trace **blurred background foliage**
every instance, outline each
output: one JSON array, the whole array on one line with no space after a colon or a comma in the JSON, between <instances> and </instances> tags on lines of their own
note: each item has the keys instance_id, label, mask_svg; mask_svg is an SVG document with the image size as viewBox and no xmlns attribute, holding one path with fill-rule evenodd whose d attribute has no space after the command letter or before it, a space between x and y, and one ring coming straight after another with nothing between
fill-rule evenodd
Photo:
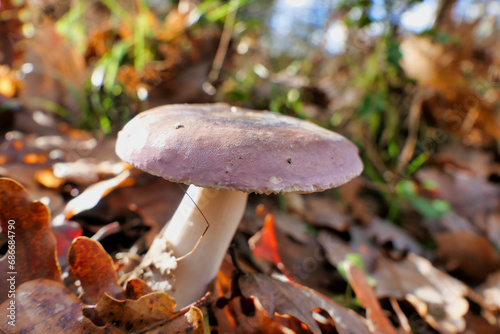
<instances>
[{"instance_id":1,"label":"blurred background foliage","mask_svg":"<svg viewBox=\"0 0 500 334\"><path fill-rule=\"evenodd\" d=\"M445 142L457 140L468 146L497 151L500 128L498 124L500 64L499 48L500 3L493 0L228 0L183 0L177 1L137 0L67 1L0 0L0 117L7 123L9 112L18 108L41 109L55 113L74 125L104 135L114 135L125 122L142 110L167 103L199 103L220 101L255 109L265 109L309 120L345 135L358 145L363 159L369 192L364 196L374 196L384 203L377 214L396 222L401 221L401 209L409 206L424 217L437 218L451 210L448 201L431 196L437 185L429 180L419 181L413 176Z\"/></svg>"}]
</instances>

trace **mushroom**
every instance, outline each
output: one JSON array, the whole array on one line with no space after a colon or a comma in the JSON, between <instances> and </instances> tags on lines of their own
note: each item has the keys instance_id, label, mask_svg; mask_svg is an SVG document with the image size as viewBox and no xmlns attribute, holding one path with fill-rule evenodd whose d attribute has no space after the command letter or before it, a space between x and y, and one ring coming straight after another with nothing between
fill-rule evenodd
<instances>
[{"instance_id":1,"label":"mushroom","mask_svg":"<svg viewBox=\"0 0 500 334\"><path fill-rule=\"evenodd\" d=\"M222 104L186 105L161 106L141 113L125 125L118 135L115 151L121 159L140 169L171 181L190 185L186 193L191 197L184 197L171 220L162 230L149 249L140 266L144 270L161 271L161 261L151 257L171 253L177 258L182 257L173 271L174 280L163 287L168 293L175 298L179 307L183 307L201 298L217 273L244 212L248 194L252 192L263 194L295 192L306 193L321 191L341 185L358 176L363 170L357 147L342 136L309 122L270 112L258 112ZM207 226L205 216L210 224L205 236L200 239Z\"/></svg>"}]
</instances>

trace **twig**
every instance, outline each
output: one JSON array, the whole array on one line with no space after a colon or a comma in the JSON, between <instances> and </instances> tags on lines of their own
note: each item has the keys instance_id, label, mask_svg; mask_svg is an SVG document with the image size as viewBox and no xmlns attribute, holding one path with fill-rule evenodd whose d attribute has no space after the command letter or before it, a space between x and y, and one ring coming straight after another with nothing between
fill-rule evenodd
<instances>
[{"instance_id":1,"label":"twig","mask_svg":"<svg viewBox=\"0 0 500 334\"><path fill-rule=\"evenodd\" d=\"M395 312L397 316L402 329L405 333L410 334L412 333L411 327L406 316L399 306L398 302L395 298L391 297L392 298L389 298L391 305Z\"/></svg>"},{"instance_id":2,"label":"twig","mask_svg":"<svg viewBox=\"0 0 500 334\"><path fill-rule=\"evenodd\" d=\"M428 98L430 94L430 90L418 90L413 99L410 107L409 122L409 133L404 146L401 152L398 167L398 173L402 173L406 167L412 157L414 153L417 141L419 127L423 101Z\"/></svg>"},{"instance_id":3,"label":"twig","mask_svg":"<svg viewBox=\"0 0 500 334\"><path fill-rule=\"evenodd\" d=\"M121 228L119 222L116 222L116 221L101 227L91 238L92 240L99 241L110 235L120 232Z\"/></svg>"}]
</instances>

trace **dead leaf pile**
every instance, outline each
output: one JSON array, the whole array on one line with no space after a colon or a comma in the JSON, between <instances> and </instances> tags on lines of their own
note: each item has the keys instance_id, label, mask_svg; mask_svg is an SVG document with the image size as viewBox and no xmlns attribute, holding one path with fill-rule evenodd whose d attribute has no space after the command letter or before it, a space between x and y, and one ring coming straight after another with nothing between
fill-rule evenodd
<instances>
[{"instance_id":1,"label":"dead leaf pile","mask_svg":"<svg viewBox=\"0 0 500 334\"><path fill-rule=\"evenodd\" d=\"M119 284L113 261L100 244L88 238L80 237L73 240L68 252L68 262L72 279L66 281L67 286L63 285L61 274L56 255L56 240L50 228L50 216L47 206L40 202L32 202L27 192L19 183L7 178L0 178L0 219L3 233L15 232L15 246L16 262L10 263L7 255L0 260L3 280L14 277L16 289L12 298L8 297L10 285L2 285L2 296L0 329L10 333L76 333L86 331L94 333L127 333L136 332L147 333L178 332L203 333L203 315L198 308L192 306L174 313L175 301L166 294L151 292L146 285L135 280L125 291ZM13 305L12 300L16 308L14 320L19 319L14 327L11 322L9 306ZM72 290L82 290L78 298ZM14 229L8 227L9 222L14 222Z\"/></svg>"}]
</instances>

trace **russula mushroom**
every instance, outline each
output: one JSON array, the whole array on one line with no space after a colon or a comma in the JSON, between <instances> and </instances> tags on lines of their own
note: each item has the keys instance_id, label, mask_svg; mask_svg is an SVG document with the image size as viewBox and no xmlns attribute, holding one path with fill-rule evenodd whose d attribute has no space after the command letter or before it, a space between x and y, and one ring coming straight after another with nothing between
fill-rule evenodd
<instances>
[{"instance_id":1,"label":"russula mushroom","mask_svg":"<svg viewBox=\"0 0 500 334\"><path fill-rule=\"evenodd\" d=\"M173 252L174 257L181 257L192 251L206 227L205 215L211 226L194 251L188 256L177 262L173 281L167 292L176 299L179 307L186 306L203 296L209 284L215 277L244 212L248 193L252 192L264 194L294 192L307 193L321 191L344 184L361 173L363 168L356 146L342 136L308 122L270 112L258 112L222 104L200 105L170 105L160 107L141 113L124 126L117 138L116 152L121 159L140 169L168 180L190 185L187 192L191 198L185 196L173 217L160 233L144 258L143 264L151 265L151 257L163 252Z\"/></svg>"}]
</instances>

